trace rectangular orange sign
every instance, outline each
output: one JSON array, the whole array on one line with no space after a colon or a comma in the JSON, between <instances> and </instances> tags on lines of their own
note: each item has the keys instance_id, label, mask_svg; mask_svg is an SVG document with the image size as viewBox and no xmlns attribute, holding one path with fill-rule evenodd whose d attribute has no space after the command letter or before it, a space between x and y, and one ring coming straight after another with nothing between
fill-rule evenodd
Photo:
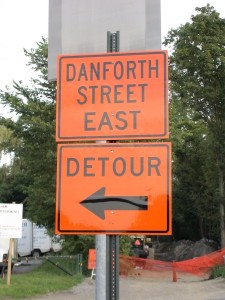
<instances>
[{"instance_id":1,"label":"rectangular orange sign","mask_svg":"<svg viewBox=\"0 0 225 300\"><path fill-rule=\"evenodd\" d=\"M56 230L56 234L96 234L100 233L115 234L125 234L138 233L156 235L167 235L171 234L171 144L169 143L163 143L109 144L64 144L58 145L57 173Z\"/></svg>"},{"instance_id":2,"label":"rectangular orange sign","mask_svg":"<svg viewBox=\"0 0 225 300\"><path fill-rule=\"evenodd\" d=\"M167 51L143 51L145 52L114 53L74 55L62 55L58 57L57 86L56 129L56 141L63 141L90 140L149 139L168 138L168 60Z\"/></svg>"},{"instance_id":3,"label":"rectangular orange sign","mask_svg":"<svg viewBox=\"0 0 225 300\"><path fill-rule=\"evenodd\" d=\"M94 249L89 249L88 260L88 269L95 269L96 267L96 250Z\"/></svg>"}]
</instances>

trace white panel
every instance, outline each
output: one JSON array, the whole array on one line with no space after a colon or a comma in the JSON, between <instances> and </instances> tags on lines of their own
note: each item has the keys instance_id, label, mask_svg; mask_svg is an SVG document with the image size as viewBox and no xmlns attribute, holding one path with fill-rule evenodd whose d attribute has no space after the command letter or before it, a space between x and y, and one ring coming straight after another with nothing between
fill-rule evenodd
<instances>
[{"instance_id":1,"label":"white panel","mask_svg":"<svg viewBox=\"0 0 225 300\"><path fill-rule=\"evenodd\" d=\"M55 80L56 76L56 59L58 54L74 54L107 52L107 31L113 32L120 31L120 51L150 50L161 49L161 21L160 0L82 0L49 0L49 80Z\"/></svg>"}]
</instances>

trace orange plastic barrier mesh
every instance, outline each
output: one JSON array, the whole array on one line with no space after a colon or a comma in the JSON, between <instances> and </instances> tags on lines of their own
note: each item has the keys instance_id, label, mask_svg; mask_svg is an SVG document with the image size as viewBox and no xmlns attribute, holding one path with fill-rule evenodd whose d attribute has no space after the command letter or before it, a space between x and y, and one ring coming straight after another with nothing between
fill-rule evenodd
<instances>
[{"instance_id":1,"label":"orange plastic barrier mesh","mask_svg":"<svg viewBox=\"0 0 225 300\"><path fill-rule=\"evenodd\" d=\"M154 277L165 277L169 274L181 273L185 273L197 276L206 277L210 275L210 269L217 265L223 265L225 262L225 248L220 250L213 252L209 254L184 261L174 262L169 262L151 259L144 259L135 257L125 256L120 256L120 275L131 276Z\"/></svg>"}]
</instances>

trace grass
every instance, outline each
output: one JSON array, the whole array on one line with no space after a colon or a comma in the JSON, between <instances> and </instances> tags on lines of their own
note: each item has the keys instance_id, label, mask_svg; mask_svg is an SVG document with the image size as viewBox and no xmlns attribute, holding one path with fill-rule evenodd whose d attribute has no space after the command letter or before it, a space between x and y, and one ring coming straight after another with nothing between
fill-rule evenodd
<instances>
[{"instance_id":1,"label":"grass","mask_svg":"<svg viewBox=\"0 0 225 300\"><path fill-rule=\"evenodd\" d=\"M216 278L221 277L225 278L225 265L221 266L216 265L211 271L211 278L215 279Z\"/></svg>"},{"instance_id":2,"label":"grass","mask_svg":"<svg viewBox=\"0 0 225 300\"><path fill-rule=\"evenodd\" d=\"M0 278L0 300L15 299L24 299L32 297L46 294L50 292L55 292L68 289L81 282L83 278L81 274L77 274L73 277L66 274L61 270L52 265L45 261L41 266L31 272L27 273L19 274L12 274L11 280L11 284L8 286L5 278Z\"/></svg>"}]
</instances>

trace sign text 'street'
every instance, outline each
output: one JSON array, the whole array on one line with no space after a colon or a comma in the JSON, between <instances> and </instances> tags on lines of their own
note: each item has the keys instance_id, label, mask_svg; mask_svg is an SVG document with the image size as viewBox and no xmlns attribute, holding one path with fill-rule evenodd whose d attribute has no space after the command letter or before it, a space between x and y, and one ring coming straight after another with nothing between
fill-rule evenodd
<instances>
[{"instance_id":1,"label":"sign text 'street'","mask_svg":"<svg viewBox=\"0 0 225 300\"><path fill-rule=\"evenodd\" d=\"M168 105L167 84L168 80L167 67L167 51L157 51L153 52L145 51L147 52L125 53L114 53L82 55L63 55L58 57L57 111L56 122L56 140L61 141L127 139L151 139L168 138Z\"/></svg>"}]
</instances>

